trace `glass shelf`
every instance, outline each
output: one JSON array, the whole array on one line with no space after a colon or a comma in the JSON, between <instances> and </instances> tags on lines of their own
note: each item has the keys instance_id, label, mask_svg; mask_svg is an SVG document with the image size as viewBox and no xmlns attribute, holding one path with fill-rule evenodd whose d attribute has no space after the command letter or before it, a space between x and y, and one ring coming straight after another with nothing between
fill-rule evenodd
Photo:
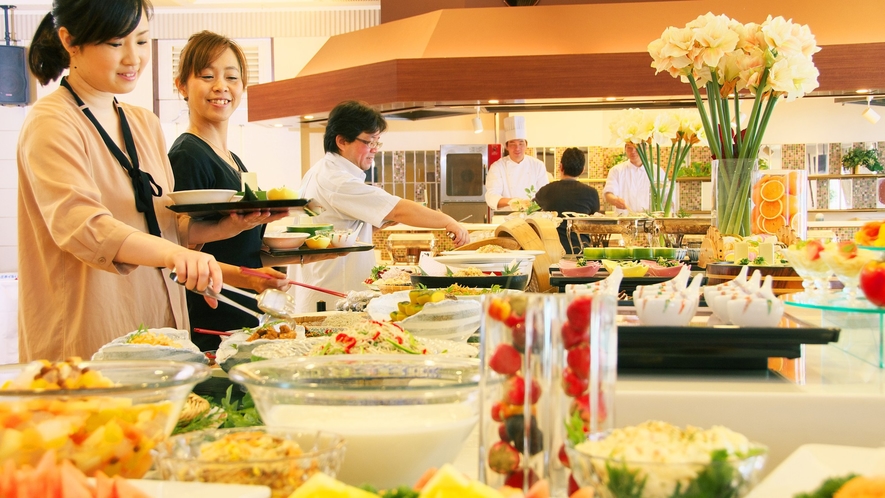
<instances>
[{"instance_id":1,"label":"glass shelf","mask_svg":"<svg viewBox=\"0 0 885 498\"><path fill-rule=\"evenodd\" d=\"M840 340L832 345L878 368L885 368L885 308L877 307L862 297L851 300L839 291L820 294L795 293L781 296L785 305L801 308L821 310L821 326L841 328Z\"/></svg>"},{"instance_id":2,"label":"glass shelf","mask_svg":"<svg viewBox=\"0 0 885 498\"><path fill-rule=\"evenodd\" d=\"M858 297L852 300L842 294L840 290L835 292L820 294L809 294L805 292L786 294L782 296L783 302L787 305L804 308L851 313L856 313L885 314L885 308L879 307L871 303L865 297Z\"/></svg>"}]
</instances>

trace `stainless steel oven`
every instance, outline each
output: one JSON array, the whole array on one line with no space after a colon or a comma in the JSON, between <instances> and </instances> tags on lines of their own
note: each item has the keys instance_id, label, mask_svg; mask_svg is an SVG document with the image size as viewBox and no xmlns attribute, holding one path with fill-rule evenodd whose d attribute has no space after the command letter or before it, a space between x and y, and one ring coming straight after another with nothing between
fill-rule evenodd
<instances>
[{"instance_id":1,"label":"stainless steel oven","mask_svg":"<svg viewBox=\"0 0 885 498\"><path fill-rule=\"evenodd\" d=\"M485 204L485 180L490 162L490 155L494 156L495 161L500 155L500 145L474 144L476 145L441 145L440 150L440 202L441 210L458 220L463 220L475 223L485 222L488 218L488 210Z\"/></svg>"}]
</instances>

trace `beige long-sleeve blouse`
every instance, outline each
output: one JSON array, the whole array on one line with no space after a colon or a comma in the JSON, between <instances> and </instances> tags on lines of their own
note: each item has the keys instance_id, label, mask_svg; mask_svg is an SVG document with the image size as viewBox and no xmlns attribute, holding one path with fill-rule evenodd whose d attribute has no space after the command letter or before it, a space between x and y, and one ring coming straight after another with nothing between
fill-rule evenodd
<instances>
[{"instance_id":1,"label":"beige long-sleeve blouse","mask_svg":"<svg viewBox=\"0 0 885 498\"><path fill-rule=\"evenodd\" d=\"M102 345L143 325L150 327L172 327L188 329L184 289L167 278L166 270L115 263L113 259L124 240L135 231L148 232L144 214L136 211L132 184L127 174L108 149L94 126L77 106L69 90L60 89L39 100L28 114L19 137L18 154L19 354L22 361L41 359L59 360L74 355L88 358ZM158 118L145 109L121 104L130 125L142 170L149 172L165 194L153 200L163 237L179 244L179 229L175 214L166 208L172 202L165 193L173 191L173 178Z\"/></svg>"}]
</instances>

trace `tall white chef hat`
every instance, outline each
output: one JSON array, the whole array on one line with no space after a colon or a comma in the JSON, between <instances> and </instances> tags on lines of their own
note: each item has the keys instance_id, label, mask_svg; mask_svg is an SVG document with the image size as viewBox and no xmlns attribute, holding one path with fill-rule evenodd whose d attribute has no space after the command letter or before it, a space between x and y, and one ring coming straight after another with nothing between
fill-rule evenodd
<instances>
[{"instance_id":1,"label":"tall white chef hat","mask_svg":"<svg viewBox=\"0 0 885 498\"><path fill-rule=\"evenodd\" d=\"M504 119L504 139L505 145L509 140L520 139L527 140L527 137L525 127L525 118L522 116L511 116Z\"/></svg>"}]
</instances>

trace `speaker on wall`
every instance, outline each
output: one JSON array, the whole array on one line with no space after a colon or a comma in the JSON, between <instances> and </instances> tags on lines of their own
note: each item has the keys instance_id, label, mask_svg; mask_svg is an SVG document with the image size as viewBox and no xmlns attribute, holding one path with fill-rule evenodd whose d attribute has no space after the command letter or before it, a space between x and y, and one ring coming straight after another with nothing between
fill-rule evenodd
<instances>
[{"instance_id":1,"label":"speaker on wall","mask_svg":"<svg viewBox=\"0 0 885 498\"><path fill-rule=\"evenodd\" d=\"M22 106L30 104L31 93L30 88L31 82L29 76L27 64L27 53L25 47L5 45L0 45L0 105L13 105Z\"/></svg>"}]
</instances>

